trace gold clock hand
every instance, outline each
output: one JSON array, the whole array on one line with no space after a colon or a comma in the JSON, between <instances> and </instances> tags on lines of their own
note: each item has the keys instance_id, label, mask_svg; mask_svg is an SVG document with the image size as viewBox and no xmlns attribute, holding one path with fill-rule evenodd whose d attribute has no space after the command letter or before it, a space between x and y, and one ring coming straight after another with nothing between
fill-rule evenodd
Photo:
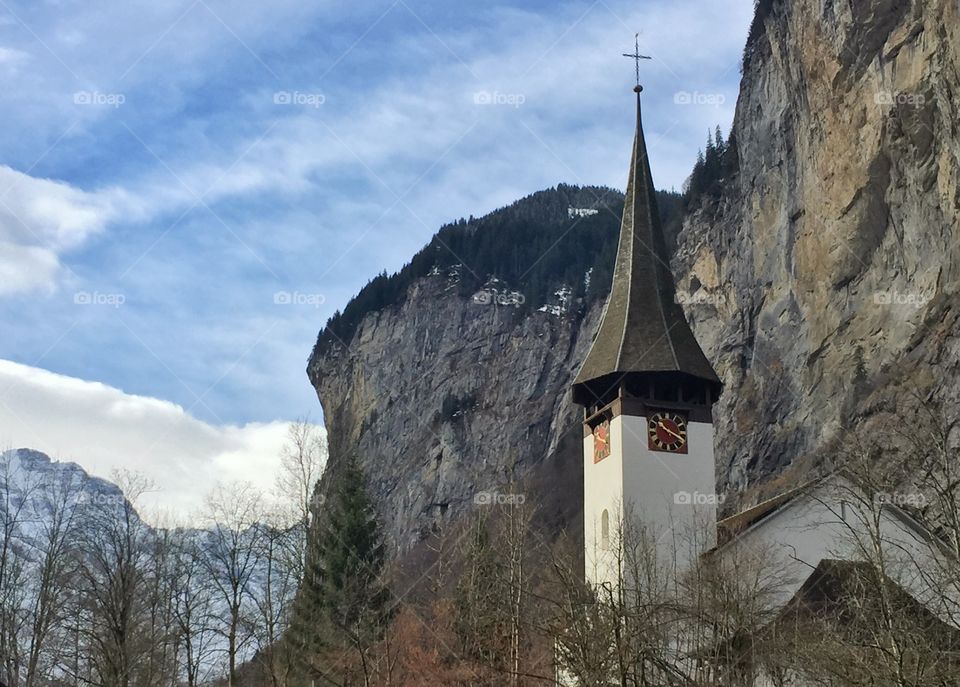
<instances>
[{"instance_id":1,"label":"gold clock hand","mask_svg":"<svg viewBox=\"0 0 960 687\"><path fill-rule=\"evenodd\" d=\"M677 433L666 427L664 423L660 422L658 426L666 432L679 440L683 441L683 436Z\"/></svg>"}]
</instances>

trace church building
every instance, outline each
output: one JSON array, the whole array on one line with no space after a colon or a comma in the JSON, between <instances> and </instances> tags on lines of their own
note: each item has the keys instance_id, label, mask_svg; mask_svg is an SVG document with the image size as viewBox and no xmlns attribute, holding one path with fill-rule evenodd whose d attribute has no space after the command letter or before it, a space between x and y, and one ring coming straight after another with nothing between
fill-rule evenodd
<instances>
[{"instance_id":1,"label":"church building","mask_svg":"<svg viewBox=\"0 0 960 687\"><path fill-rule=\"evenodd\" d=\"M722 391L722 383L699 345L676 298L643 129L641 107L641 86L636 86L636 126L612 286L595 340L572 386L572 399L583 408L584 580L594 589L632 586L624 572L622 538L626 523L638 523L662 562L676 575L702 561L731 559L750 549L782 564L774 605L786 611L827 587L872 556L862 542L881 540L889 544L879 555L881 568L894 586L943 621L953 637L960 614L960 599L950 600L930 589L934 576L923 572L948 568L934 536L897 504L871 502L842 471L794 488L718 522L714 446L714 405ZM772 684L759 674L753 684Z\"/></svg>"}]
</instances>

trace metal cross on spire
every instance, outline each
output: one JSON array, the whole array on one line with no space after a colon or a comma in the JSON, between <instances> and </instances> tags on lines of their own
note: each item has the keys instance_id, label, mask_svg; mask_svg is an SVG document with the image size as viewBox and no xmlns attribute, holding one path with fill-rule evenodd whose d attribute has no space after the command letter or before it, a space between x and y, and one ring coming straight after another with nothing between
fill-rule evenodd
<instances>
[{"instance_id":1,"label":"metal cross on spire","mask_svg":"<svg viewBox=\"0 0 960 687\"><path fill-rule=\"evenodd\" d=\"M637 89L641 89L639 75L639 67L641 58L646 60L653 59L649 56L643 55L639 53L639 33L635 33L635 50L634 54L624 53L621 55L635 59L636 81L636 85Z\"/></svg>"}]
</instances>

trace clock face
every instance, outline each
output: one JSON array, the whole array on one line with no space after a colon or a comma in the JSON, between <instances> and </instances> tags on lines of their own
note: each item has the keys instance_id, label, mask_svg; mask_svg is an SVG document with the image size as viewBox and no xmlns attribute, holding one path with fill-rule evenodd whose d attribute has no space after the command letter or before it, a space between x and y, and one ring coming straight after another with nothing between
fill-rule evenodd
<instances>
[{"instance_id":1,"label":"clock face","mask_svg":"<svg viewBox=\"0 0 960 687\"><path fill-rule=\"evenodd\" d=\"M609 420L605 420L593 428L594 463L597 463L609 456L611 451L610 438L610 431Z\"/></svg>"},{"instance_id":2,"label":"clock face","mask_svg":"<svg viewBox=\"0 0 960 687\"><path fill-rule=\"evenodd\" d=\"M687 423L686 418L683 414L673 411L657 411L649 416L648 429L648 445L650 450L685 454L687 450Z\"/></svg>"}]
</instances>

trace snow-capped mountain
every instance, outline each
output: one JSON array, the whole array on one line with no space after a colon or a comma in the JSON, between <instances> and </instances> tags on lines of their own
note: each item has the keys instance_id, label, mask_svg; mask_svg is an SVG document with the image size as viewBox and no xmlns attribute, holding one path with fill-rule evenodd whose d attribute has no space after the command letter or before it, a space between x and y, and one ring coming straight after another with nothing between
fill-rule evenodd
<instances>
[{"instance_id":1,"label":"snow-capped mountain","mask_svg":"<svg viewBox=\"0 0 960 687\"><path fill-rule=\"evenodd\" d=\"M266 525L258 519L261 513L241 491L228 488L221 496L221 510L211 514L209 529L159 528L144 522L118 485L91 475L75 463L57 461L38 451L23 448L0 453L0 625L14 629L0 660L0 684L46 680L73 680L78 669L83 682L102 680L111 662L99 664L100 659L122 649L132 652L161 644L165 652L138 654L134 663L145 670L186 671L207 681L225 676L228 663L244 663L278 638L299 578L295 552L302 550L303 531L295 526ZM117 637L118 646L98 644L101 636ZM111 625L111 618L134 619L119 626ZM136 478L129 485L137 490Z\"/></svg>"}]
</instances>

